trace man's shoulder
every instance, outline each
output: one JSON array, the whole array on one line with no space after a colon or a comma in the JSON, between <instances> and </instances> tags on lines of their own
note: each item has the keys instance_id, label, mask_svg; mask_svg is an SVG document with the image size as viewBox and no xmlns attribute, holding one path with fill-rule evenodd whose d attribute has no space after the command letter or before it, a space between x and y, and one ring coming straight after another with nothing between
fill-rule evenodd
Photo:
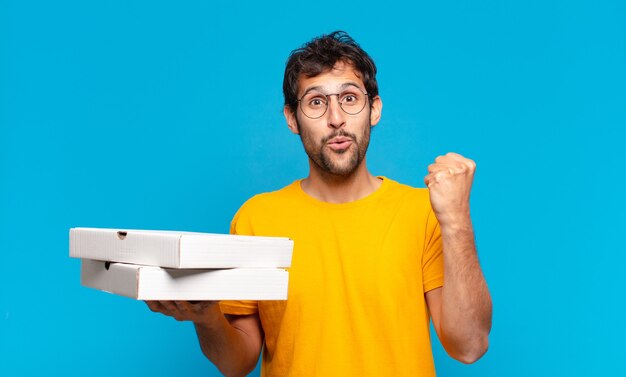
<instances>
[{"instance_id":1,"label":"man's shoulder","mask_svg":"<svg viewBox=\"0 0 626 377\"><path fill-rule=\"evenodd\" d=\"M278 206L283 205L287 202L294 199L296 195L296 185L299 184L299 180L294 182L274 191L260 193L253 196L243 203L240 210L260 210Z\"/></svg>"},{"instance_id":2,"label":"man's shoulder","mask_svg":"<svg viewBox=\"0 0 626 377\"><path fill-rule=\"evenodd\" d=\"M297 188L298 180L276 191L266 192L255 195L243 203L233 218L231 225L231 233L236 234L260 235L273 236L285 236L281 234L275 233L276 223L282 221L291 216L297 209Z\"/></svg>"}]
</instances>

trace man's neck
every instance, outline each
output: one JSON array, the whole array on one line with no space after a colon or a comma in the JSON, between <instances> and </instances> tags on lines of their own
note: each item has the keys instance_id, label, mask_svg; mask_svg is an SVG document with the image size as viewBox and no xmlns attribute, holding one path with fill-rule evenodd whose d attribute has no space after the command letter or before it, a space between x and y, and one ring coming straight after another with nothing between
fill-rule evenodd
<instances>
[{"instance_id":1,"label":"man's neck","mask_svg":"<svg viewBox=\"0 0 626 377\"><path fill-rule=\"evenodd\" d=\"M341 176L322 171L311 162L310 172L308 177L302 180L301 185L304 192L312 197L321 201L337 204L351 202L365 197L376 191L382 183L382 180L372 175L367 169L365 159L353 173L347 176Z\"/></svg>"}]
</instances>

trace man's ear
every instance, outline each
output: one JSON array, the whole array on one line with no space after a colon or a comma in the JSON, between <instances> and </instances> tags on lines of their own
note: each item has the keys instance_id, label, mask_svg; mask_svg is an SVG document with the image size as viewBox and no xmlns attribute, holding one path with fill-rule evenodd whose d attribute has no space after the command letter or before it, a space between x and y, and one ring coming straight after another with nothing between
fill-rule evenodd
<instances>
[{"instance_id":1,"label":"man's ear","mask_svg":"<svg viewBox=\"0 0 626 377\"><path fill-rule=\"evenodd\" d=\"M284 115L287 122L287 124L292 133L297 134L299 134L299 131L296 118L296 113L291 110L290 106L286 105L284 107Z\"/></svg>"},{"instance_id":2,"label":"man's ear","mask_svg":"<svg viewBox=\"0 0 626 377\"><path fill-rule=\"evenodd\" d=\"M375 98L371 100L372 102L370 114L370 121L372 126L375 126L379 121L381 117L383 104L381 99L380 96L376 96Z\"/></svg>"}]
</instances>

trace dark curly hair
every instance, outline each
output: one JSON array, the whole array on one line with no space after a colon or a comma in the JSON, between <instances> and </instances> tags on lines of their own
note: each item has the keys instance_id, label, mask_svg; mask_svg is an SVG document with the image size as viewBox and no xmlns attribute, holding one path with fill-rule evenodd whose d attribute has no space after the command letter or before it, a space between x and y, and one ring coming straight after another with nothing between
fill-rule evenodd
<instances>
[{"instance_id":1,"label":"dark curly hair","mask_svg":"<svg viewBox=\"0 0 626 377\"><path fill-rule=\"evenodd\" d=\"M292 113L297 110L298 79L301 73L308 77L313 77L333 68L339 60L353 65L363 81L370 98L378 96L378 85L376 79L377 70L374 62L366 52L344 31L336 31L326 35L322 35L313 39L299 48L292 51L287 61L284 75L283 90L285 105L290 107Z\"/></svg>"}]
</instances>

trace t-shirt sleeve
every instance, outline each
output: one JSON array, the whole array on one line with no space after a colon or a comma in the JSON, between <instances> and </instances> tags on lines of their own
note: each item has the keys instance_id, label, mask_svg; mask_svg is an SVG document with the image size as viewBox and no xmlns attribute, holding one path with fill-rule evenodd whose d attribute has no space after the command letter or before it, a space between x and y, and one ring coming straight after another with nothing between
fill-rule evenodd
<instances>
[{"instance_id":1,"label":"t-shirt sleeve","mask_svg":"<svg viewBox=\"0 0 626 377\"><path fill-rule=\"evenodd\" d=\"M238 301L220 301L219 305L222 313L234 315L250 315L258 312L258 305L257 301L242 300ZM235 215L231 223L230 230L230 234L249 235L254 235L250 222L246 215L246 204L244 204Z\"/></svg>"},{"instance_id":2,"label":"t-shirt sleeve","mask_svg":"<svg viewBox=\"0 0 626 377\"><path fill-rule=\"evenodd\" d=\"M443 286L443 246L440 226L432 210L430 210L427 218L422 261L423 282L424 292L427 292L436 288Z\"/></svg>"}]
</instances>

